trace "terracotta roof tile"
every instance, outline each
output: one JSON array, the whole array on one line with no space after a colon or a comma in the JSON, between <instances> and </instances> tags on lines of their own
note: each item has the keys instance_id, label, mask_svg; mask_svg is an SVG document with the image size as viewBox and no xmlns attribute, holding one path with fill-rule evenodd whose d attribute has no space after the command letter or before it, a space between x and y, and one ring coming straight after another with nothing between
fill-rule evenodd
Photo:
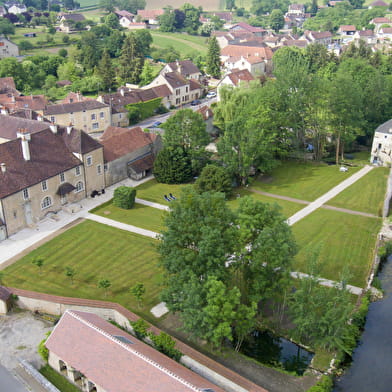
<instances>
[{"instance_id":1,"label":"terracotta roof tile","mask_svg":"<svg viewBox=\"0 0 392 392\"><path fill-rule=\"evenodd\" d=\"M44 121L40 121L32 120L17 116L9 115L4 115L0 114L0 138L11 140L17 138L17 133L19 129L28 129L32 134L49 128L50 123Z\"/></svg>"},{"instance_id":2,"label":"terracotta roof tile","mask_svg":"<svg viewBox=\"0 0 392 392\"><path fill-rule=\"evenodd\" d=\"M77 102L70 103L66 103L50 105L46 106L43 112L45 116L63 114L74 112L79 112L85 110L92 110L107 107L107 105L102 103L95 100L86 100Z\"/></svg>"},{"instance_id":3,"label":"terracotta roof tile","mask_svg":"<svg viewBox=\"0 0 392 392\"><path fill-rule=\"evenodd\" d=\"M251 56L257 56L263 58L267 60L271 60L273 55L271 48L267 47L260 47L233 45L228 45L221 50L221 56L242 56L245 58Z\"/></svg>"},{"instance_id":4,"label":"terracotta roof tile","mask_svg":"<svg viewBox=\"0 0 392 392\"><path fill-rule=\"evenodd\" d=\"M178 71L180 67L181 73L180 71L181 75L187 77L187 75L193 74L196 73L200 73L200 71L198 68L192 61L188 60L182 60L184 61L172 62L168 64L172 70L174 72L178 72Z\"/></svg>"},{"instance_id":5,"label":"terracotta roof tile","mask_svg":"<svg viewBox=\"0 0 392 392\"><path fill-rule=\"evenodd\" d=\"M161 15L163 15L164 11L163 9L159 9L157 10L137 10L137 15L144 19L154 19Z\"/></svg>"},{"instance_id":6,"label":"terracotta roof tile","mask_svg":"<svg viewBox=\"0 0 392 392\"><path fill-rule=\"evenodd\" d=\"M69 365L81 372L84 376L105 390L119 392L191 392L201 392L203 388L211 388L217 392L222 392L222 390L198 375L125 332L102 319L95 314L78 311L71 311L67 310L46 342L46 347ZM124 342L115 336L127 339L130 343Z\"/></svg>"}]
</instances>

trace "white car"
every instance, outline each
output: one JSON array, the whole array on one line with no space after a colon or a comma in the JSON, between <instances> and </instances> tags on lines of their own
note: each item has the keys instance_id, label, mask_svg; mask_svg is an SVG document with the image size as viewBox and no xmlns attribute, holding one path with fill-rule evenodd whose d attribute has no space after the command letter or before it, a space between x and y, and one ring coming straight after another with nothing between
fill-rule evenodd
<instances>
[{"instance_id":1,"label":"white car","mask_svg":"<svg viewBox=\"0 0 392 392\"><path fill-rule=\"evenodd\" d=\"M347 172L348 170L348 168L343 166L341 166L339 170L341 172Z\"/></svg>"},{"instance_id":2,"label":"white car","mask_svg":"<svg viewBox=\"0 0 392 392\"><path fill-rule=\"evenodd\" d=\"M217 95L215 91L211 91L207 93L206 98L213 98L217 96L215 95Z\"/></svg>"}]
</instances>

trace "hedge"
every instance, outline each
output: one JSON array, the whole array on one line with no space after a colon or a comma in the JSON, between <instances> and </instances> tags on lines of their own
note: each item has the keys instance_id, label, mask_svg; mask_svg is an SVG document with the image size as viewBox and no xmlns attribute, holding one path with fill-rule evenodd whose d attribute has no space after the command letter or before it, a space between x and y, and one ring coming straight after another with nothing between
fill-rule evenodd
<instances>
[{"instance_id":1,"label":"hedge","mask_svg":"<svg viewBox=\"0 0 392 392\"><path fill-rule=\"evenodd\" d=\"M116 188L114 192L113 199L113 205L120 208L125 209L131 209L135 203L136 191L134 188L125 186L121 186L117 188Z\"/></svg>"},{"instance_id":2,"label":"hedge","mask_svg":"<svg viewBox=\"0 0 392 392\"><path fill-rule=\"evenodd\" d=\"M125 106L129 113L129 119L131 124L134 124L145 119L150 117L154 115L155 111L160 107L162 98L159 97L148 101L133 104L129 104Z\"/></svg>"}]
</instances>

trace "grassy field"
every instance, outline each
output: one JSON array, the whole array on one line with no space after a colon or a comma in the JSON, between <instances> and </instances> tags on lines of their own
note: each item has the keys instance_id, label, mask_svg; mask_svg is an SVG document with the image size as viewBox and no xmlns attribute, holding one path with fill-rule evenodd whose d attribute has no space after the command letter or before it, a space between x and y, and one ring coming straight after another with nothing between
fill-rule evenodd
<instances>
[{"instance_id":1,"label":"grassy field","mask_svg":"<svg viewBox=\"0 0 392 392\"><path fill-rule=\"evenodd\" d=\"M343 271L344 266L348 266L351 276L348 283L361 287L364 286L366 277L372 261L373 251L377 234L381 226L381 219L358 216L334 211L319 209L291 227L299 247L299 251L296 260L294 269L298 271L304 272L305 268L305 263L310 251L319 249L319 259L323 268L321 272L322 277L335 280L339 278L339 274Z\"/></svg>"},{"instance_id":2,"label":"grassy field","mask_svg":"<svg viewBox=\"0 0 392 392\"><path fill-rule=\"evenodd\" d=\"M147 0L145 9L160 9L169 5L175 8L180 8L181 6L190 1L182 0L165 0L163 4L160 0ZM192 0L191 4L196 7L201 6L204 11L214 11L223 10L225 3L221 0L214 0L210 1L202 0Z\"/></svg>"},{"instance_id":3,"label":"grassy field","mask_svg":"<svg viewBox=\"0 0 392 392\"><path fill-rule=\"evenodd\" d=\"M153 38L153 46L159 48L167 48L171 46L181 53L182 56L185 57L195 52L200 52L200 54L205 55L207 52L206 38L198 36L191 36L186 34L176 33L166 33L150 30L151 34Z\"/></svg>"},{"instance_id":4,"label":"grassy field","mask_svg":"<svg viewBox=\"0 0 392 392\"><path fill-rule=\"evenodd\" d=\"M132 209L127 210L119 208L113 205L111 201L110 201L90 211L95 214L111 219L124 223L132 225L157 232L160 232L163 228L163 217L166 212L161 210L136 203Z\"/></svg>"},{"instance_id":5,"label":"grassy field","mask_svg":"<svg viewBox=\"0 0 392 392\"><path fill-rule=\"evenodd\" d=\"M47 379L56 387L62 392L80 392L80 389L75 386L68 381L64 376L58 373L48 365L45 365L39 370L42 375Z\"/></svg>"},{"instance_id":6,"label":"grassy field","mask_svg":"<svg viewBox=\"0 0 392 392\"><path fill-rule=\"evenodd\" d=\"M250 196L255 199L264 203L276 204L281 207L281 211L283 215L287 218L294 214L296 212L305 207L305 205L279 199L273 198L243 189L236 189L234 192L235 196L230 200L228 201L228 205L233 209L237 208L239 203L240 199L237 195L244 196Z\"/></svg>"},{"instance_id":7,"label":"grassy field","mask_svg":"<svg viewBox=\"0 0 392 392\"><path fill-rule=\"evenodd\" d=\"M329 205L351 209L353 210L366 212L381 216L386 189L388 175L390 169L381 167L379 168L375 168L366 175L327 203Z\"/></svg>"},{"instance_id":8,"label":"grassy field","mask_svg":"<svg viewBox=\"0 0 392 392\"><path fill-rule=\"evenodd\" d=\"M181 188L185 185L179 185L163 184L159 183L154 179L142 184L136 187L137 192L136 197L142 199L149 201L154 202L165 205L170 205L164 198L164 194L169 195L171 192L176 198L181 194Z\"/></svg>"},{"instance_id":9,"label":"grassy field","mask_svg":"<svg viewBox=\"0 0 392 392\"><path fill-rule=\"evenodd\" d=\"M155 250L156 240L117 229L91 221L85 221L43 245L4 270L4 284L9 286L66 296L114 301L134 310L139 311L136 300L129 292L129 288L139 282L144 283L146 290L144 301L139 313L148 314L150 309L160 301L158 297L160 290L161 272L157 265L158 256ZM102 279L109 279L112 285L109 289L106 298L103 289L97 288L97 282ZM65 276L65 266L73 267L76 272L74 285L71 285L70 279ZM34 257L42 257L44 261L41 276L37 267L31 262Z\"/></svg>"},{"instance_id":10,"label":"grassy field","mask_svg":"<svg viewBox=\"0 0 392 392\"><path fill-rule=\"evenodd\" d=\"M360 169L359 167L351 168L346 172L339 172L339 170L335 165L329 166L325 164L305 163L300 163L299 162L283 162L280 166L273 170L270 176L263 176L253 183L252 187L261 191L287 196L303 200L312 201L316 199L345 179L349 177Z\"/></svg>"}]
</instances>

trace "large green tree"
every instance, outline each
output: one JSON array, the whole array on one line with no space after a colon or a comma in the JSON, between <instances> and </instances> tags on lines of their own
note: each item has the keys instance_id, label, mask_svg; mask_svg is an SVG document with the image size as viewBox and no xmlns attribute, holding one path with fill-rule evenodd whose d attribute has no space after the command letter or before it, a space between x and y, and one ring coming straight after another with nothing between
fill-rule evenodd
<instances>
[{"instance_id":1,"label":"large green tree","mask_svg":"<svg viewBox=\"0 0 392 392\"><path fill-rule=\"evenodd\" d=\"M276 32L277 32L284 27L284 16L283 12L279 9L273 9L270 15L269 19L270 23L270 27Z\"/></svg>"},{"instance_id":2,"label":"large green tree","mask_svg":"<svg viewBox=\"0 0 392 392\"><path fill-rule=\"evenodd\" d=\"M206 60L206 70L207 74L208 74L215 78L219 78L221 74L220 65L220 50L219 45L215 36L214 36L209 39L208 46L208 48Z\"/></svg>"},{"instance_id":3,"label":"large green tree","mask_svg":"<svg viewBox=\"0 0 392 392\"><path fill-rule=\"evenodd\" d=\"M119 59L119 76L123 82L136 83L140 82L140 75L143 67L144 61L143 55L138 44L135 34L131 32L125 39L121 52Z\"/></svg>"},{"instance_id":4,"label":"large green tree","mask_svg":"<svg viewBox=\"0 0 392 392\"><path fill-rule=\"evenodd\" d=\"M109 53L107 49L104 49L102 57L98 65L98 73L102 80L103 88L106 91L115 87L115 73L111 59Z\"/></svg>"}]
</instances>

